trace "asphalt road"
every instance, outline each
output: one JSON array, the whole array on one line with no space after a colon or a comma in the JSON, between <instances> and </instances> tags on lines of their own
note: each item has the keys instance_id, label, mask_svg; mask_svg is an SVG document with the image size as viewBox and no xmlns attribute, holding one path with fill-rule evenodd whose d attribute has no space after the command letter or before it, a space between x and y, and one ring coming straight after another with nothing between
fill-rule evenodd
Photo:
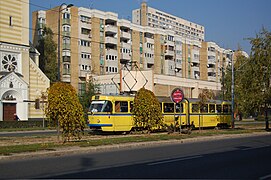
<instances>
[{"instance_id":1,"label":"asphalt road","mask_svg":"<svg viewBox=\"0 0 271 180\"><path fill-rule=\"evenodd\" d=\"M92 178L155 178L169 178L218 179L271 179L271 168L270 164L271 160L271 134L260 136L236 138L198 142L186 142L169 145L162 145L151 147L142 147L130 149L123 149L121 150L116 147L110 151L55 157L6 161L0 162L0 178L6 179L15 178Z\"/></svg>"}]
</instances>

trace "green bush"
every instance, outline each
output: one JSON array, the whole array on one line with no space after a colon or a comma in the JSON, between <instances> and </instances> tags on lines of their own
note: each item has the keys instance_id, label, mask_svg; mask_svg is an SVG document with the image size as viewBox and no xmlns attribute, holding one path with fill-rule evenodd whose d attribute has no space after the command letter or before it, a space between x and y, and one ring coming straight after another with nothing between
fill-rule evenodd
<instances>
[{"instance_id":1,"label":"green bush","mask_svg":"<svg viewBox=\"0 0 271 180\"><path fill-rule=\"evenodd\" d=\"M158 101L153 92L144 88L141 88L137 93L135 97L133 110L134 118L134 124L136 128L143 128L144 130L148 130L149 132L155 129L159 129L163 124L163 118L159 101Z\"/></svg>"}]
</instances>

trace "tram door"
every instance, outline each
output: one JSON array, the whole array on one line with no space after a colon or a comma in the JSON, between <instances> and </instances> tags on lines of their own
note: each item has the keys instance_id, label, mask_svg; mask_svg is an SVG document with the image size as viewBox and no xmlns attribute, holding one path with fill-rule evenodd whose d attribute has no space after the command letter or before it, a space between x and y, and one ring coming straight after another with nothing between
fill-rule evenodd
<instances>
[{"instance_id":1,"label":"tram door","mask_svg":"<svg viewBox=\"0 0 271 180\"><path fill-rule=\"evenodd\" d=\"M14 117L15 112L16 114L16 103L4 103L3 106L3 120L6 121L11 121L15 120Z\"/></svg>"},{"instance_id":2,"label":"tram door","mask_svg":"<svg viewBox=\"0 0 271 180\"><path fill-rule=\"evenodd\" d=\"M132 127L131 114L128 113L128 101L115 101L115 114L113 122L114 126L114 131L130 131Z\"/></svg>"}]
</instances>

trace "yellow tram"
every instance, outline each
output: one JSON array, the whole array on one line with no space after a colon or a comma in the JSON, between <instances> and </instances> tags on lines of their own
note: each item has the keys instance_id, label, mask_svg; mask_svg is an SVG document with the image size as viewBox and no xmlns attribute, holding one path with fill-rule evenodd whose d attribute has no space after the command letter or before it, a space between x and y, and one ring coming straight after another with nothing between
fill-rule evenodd
<instances>
[{"instance_id":1,"label":"yellow tram","mask_svg":"<svg viewBox=\"0 0 271 180\"><path fill-rule=\"evenodd\" d=\"M173 103L170 99L170 97L157 97L160 103L163 117L164 124L168 126L175 126L183 128L190 127L196 128L211 127L229 127L231 120L231 103L227 101L213 100L209 101L200 108L199 99L185 99L180 103ZM134 96L116 95L97 95L92 97L91 103L88 114L88 124L91 129L98 130L113 132L120 131L129 131L133 130L133 113L132 115Z\"/></svg>"}]
</instances>

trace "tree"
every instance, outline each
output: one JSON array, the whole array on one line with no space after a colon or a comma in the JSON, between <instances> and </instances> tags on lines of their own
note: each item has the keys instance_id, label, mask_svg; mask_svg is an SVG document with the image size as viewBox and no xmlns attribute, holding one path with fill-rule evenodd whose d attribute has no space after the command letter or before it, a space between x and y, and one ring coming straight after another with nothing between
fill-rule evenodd
<instances>
[{"instance_id":1,"label":"tree","mask_svg":"<svg viewBox=\"0 0 271 180\"><path fill-rule=\"evenodd\" d=\"M158 101L153 92L144 88L141 88L137 93L134 100L133 112L134 116L134 123L135 127L137 127L145 129L149 131L149 132L153 130L153 129L160 128L163 124L163 118L159 101Z\"/></svg>"},{"instance_id":2,"label":"tree","mask_svg":"<svg viewBox=\"0 0 271 180\"><path fill-rule=\"evenodd\" d=\"M54 36L53 32L50 28L46 27L44 27L43 30L44 34L41 39L40 39L38 44L36 47L36 49L40 52L39 63L40 68L46 75L50 80L52 82L56 82L57 80L57 72L58 74L57 67L57 55L56 51L57 49L57 45L53 40L53 36Z\"/></svg>"},{"instance_id":3,"label":"tree","mask_svg":"<svg viewBox=\"0 0 271 180\"><path fill-rule=\"evenodd\" d=\"M208 89L203 89L201 93L199 93L198 97L200 101L199 100L200 107L206 104L208 100L213 99L214 99L214 95L215 96L213 91Z\"/></svg>"},{"instance_id":4,"label":"tree","mask_svg":"<svg viewBox=\"0 0 271 180\"><path fill-rule=\"evenodd\" d=\"M256 38L249 38L250 42L252 46L251 51L249 58L246 58L240 54L237 54L236 61L234 65L235 79L235 101L238 106L239 111L247 115L250 115L258 111L258 109L264 106L267 101L271 99L271 82L270 84L271 76L271 33L264 28L254 37ZM226 74L225 80L226 88L226 98L230 100L231 84L231 70L228 70Z\"/></svg>"},{"instance_id":5,"label":"tree","mask_svg":"<svg viewBox=\"0 0 271 180\"><path fill-rule=\"evenodd\" d=\"M204 89L203 89L201 93L198 95L199 103L199 108L201 112L208 112L208 105L206 108L207 102L208 100L213 99L214 99L215 94L214 93L212 90ZM199 114L199 127L200 129L200 125L201 117Z\"/></svg>"},{"instance_id":6,"label":"tree","mask_svg":"<svg viewBox=\"0 0 271 180\"><path fill-rule=\"evenodd\" d=\"M48 105L45 110L45 113L49 120L53 122L54 125L61 129L63 140L65 143L68 139L68 141L72 138L70 137L75 137L76 139L80 139L83 132L85 126L85 122L83 116L83 110L82 105L81 105L77 96L76 91L70 84L63 83L61 82L57 82L50 87L48 91Z\"/></svg>"},{"instance_id":7,"label":"tree","mask_svg":"<svg viewBox=\"0 0 271 180\"><path fill-rule=\"evenodd\" d=\"M99 92L99 85L94 83L95 82L91 79L87 82L86 83L86 91L81 95L79 95L79 99L82 106L86 115L87 111L88 113L88 109L90 105L91 97L97 93Z\"/></svg>"}]
</instances>

